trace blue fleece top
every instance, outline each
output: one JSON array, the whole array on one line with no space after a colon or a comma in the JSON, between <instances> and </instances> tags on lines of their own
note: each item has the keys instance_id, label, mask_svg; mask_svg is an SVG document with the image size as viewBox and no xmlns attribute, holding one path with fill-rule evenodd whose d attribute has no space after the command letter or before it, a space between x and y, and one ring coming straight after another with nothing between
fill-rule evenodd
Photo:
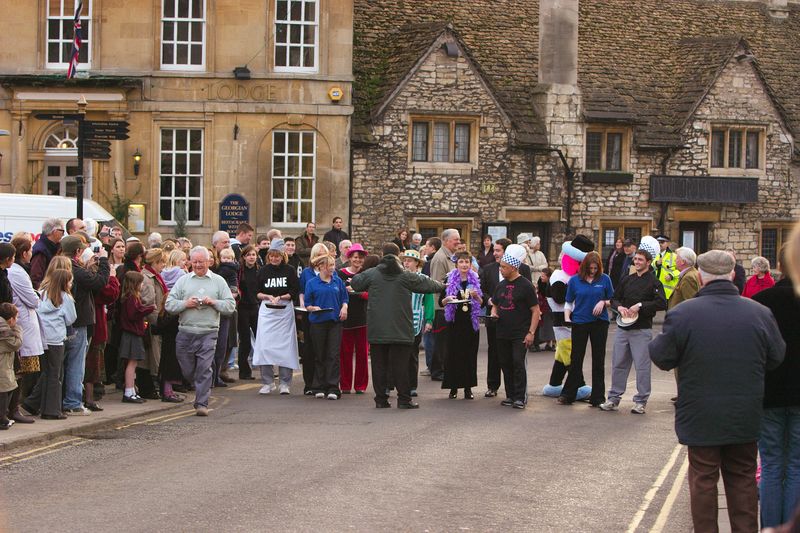
<instances>
[{"instance_id":1,"label":"blue fleece top","mask_svg":"<svg viewBox=\"0 0 800 533\"><path fill-rule=\"evenodd\" d=\"M305 294L307 282L319 276L318 274L313 267L305 267L302 271L299 277L299 294Z\"/></svg>"},{"instance_id":2,"label":"blue fleece top","mask_svg":"<svg viewBox=\"0 0 800 533\"><path fill-rule=\"evenodd\" d=\"M333 275L329 283L324 281L318 276L309 279L305 287L304 300L305 305L318 306L324 309L328 307L331 311L309 313L309 321L312 323L321 323L329 321L339 322L339 315L342 305L349 302L348 294L344 283L338 275Z\"/></svg>"},{"instance_id":3,"label":"blue fleece top","mask_svg":"<svg viewBox=\"0 0 800 533\"><path fill-rule=\"evenodd\" d=\"M572 323L581 324L589 323L598 320L608 321L608 315L605 307L599 316L595 317L592 313L594 307L600 300L610 300L613 295L613 286L610 277L603 273L598 279L594 280L591 284L583 280L577 275L573 276L568 283L566 297L566 302L573 303L573 310L571 314L571 319Z\"/></svg>"}]
</instances>

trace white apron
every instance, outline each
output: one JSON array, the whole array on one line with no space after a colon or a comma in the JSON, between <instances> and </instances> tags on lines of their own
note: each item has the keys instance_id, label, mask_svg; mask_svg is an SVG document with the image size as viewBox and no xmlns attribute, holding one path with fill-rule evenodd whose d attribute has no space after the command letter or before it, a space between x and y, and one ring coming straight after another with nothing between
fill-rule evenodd
<instances>
[{"instance_id":1,"label":"white apron","mask_svg":"<svg viewBox=\"0 0 800 533\"><path fill-rule=\"evenodd\" d=\"M294 306L288 301L284 309L274 309L266 307L266 302L262 302L259 311L257 333L253 349L253 366L274 365L295 370L300 369L296 331Z\"/></svg>"}]
</instances>

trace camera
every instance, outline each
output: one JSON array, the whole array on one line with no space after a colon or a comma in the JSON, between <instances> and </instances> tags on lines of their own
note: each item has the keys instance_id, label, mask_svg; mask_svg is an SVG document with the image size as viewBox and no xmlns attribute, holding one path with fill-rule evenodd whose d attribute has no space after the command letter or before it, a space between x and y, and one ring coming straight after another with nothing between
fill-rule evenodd
<instances>
[{"instance_id":1,"label":"camera","mask_svg":"<svg viewBox=\"0 0 800 533\"><path fill-rule=\"evenodd\" d=\"M92 242L91 247L92 251L96 254L99 253L102 245L103 244L99 241L96 241Z\"/></svg>"}]
</instances>

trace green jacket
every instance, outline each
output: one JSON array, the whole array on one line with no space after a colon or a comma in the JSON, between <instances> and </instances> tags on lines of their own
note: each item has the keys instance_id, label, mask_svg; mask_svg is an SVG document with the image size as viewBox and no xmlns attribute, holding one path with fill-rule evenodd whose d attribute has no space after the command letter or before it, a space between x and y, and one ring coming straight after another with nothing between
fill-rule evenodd
<instances>
[{"instance_id":1,"label":"green jacket","mask_svg":"<svg viewBox=\"0 0 800 533\"><path fill-rule=\"evenodd\" d=\"M415 337L411 299L411 293L438 293L444 290L444 284L423 276L403 270L396 256L390 254L383 257L378 266L356 275L351 281L351 286L355 292L369 292L367 312L367 334L369 344L397 344L412 345Z\"/></svg>"}]
</instances>

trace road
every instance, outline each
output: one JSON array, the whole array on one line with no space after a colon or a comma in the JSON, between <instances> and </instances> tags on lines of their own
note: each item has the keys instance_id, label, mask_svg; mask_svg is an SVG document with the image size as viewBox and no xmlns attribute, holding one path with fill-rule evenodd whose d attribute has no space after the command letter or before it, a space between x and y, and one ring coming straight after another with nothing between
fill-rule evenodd
<instances>
[{"instance_id":1,"label":"road","mask_svg":"<svg viewBox=\"0 0 800 533\"><path fill-rule=\"evenodd\" d=\"M450 400L435 382L420 378L420 410L374 409L371 395L349 395L336 402L302 396L302 378L296 373L291 396L259 396L254 382L243 382L215 392L210 418L197 418L188 407L165 417L123 428L88 434L0 458L0 530L23 531L107 530L147 532L169 529L201 531L573 531L606 532L651 531L682 532L691 530L685 474L685 450L677 445L673 429L673 409L669 399L675 391L672 375L654 369L654 393L645 416L629 414L631 381L620 412L605 413L581 403L562 407L539 393L549 374L552 352L528 354L530 403L525 411L500 406L498 398L484 399L484 385L477 387L475 400ZM485 383L485 350L481 349L479 383Z\"/></svg>"}]
</instances>

